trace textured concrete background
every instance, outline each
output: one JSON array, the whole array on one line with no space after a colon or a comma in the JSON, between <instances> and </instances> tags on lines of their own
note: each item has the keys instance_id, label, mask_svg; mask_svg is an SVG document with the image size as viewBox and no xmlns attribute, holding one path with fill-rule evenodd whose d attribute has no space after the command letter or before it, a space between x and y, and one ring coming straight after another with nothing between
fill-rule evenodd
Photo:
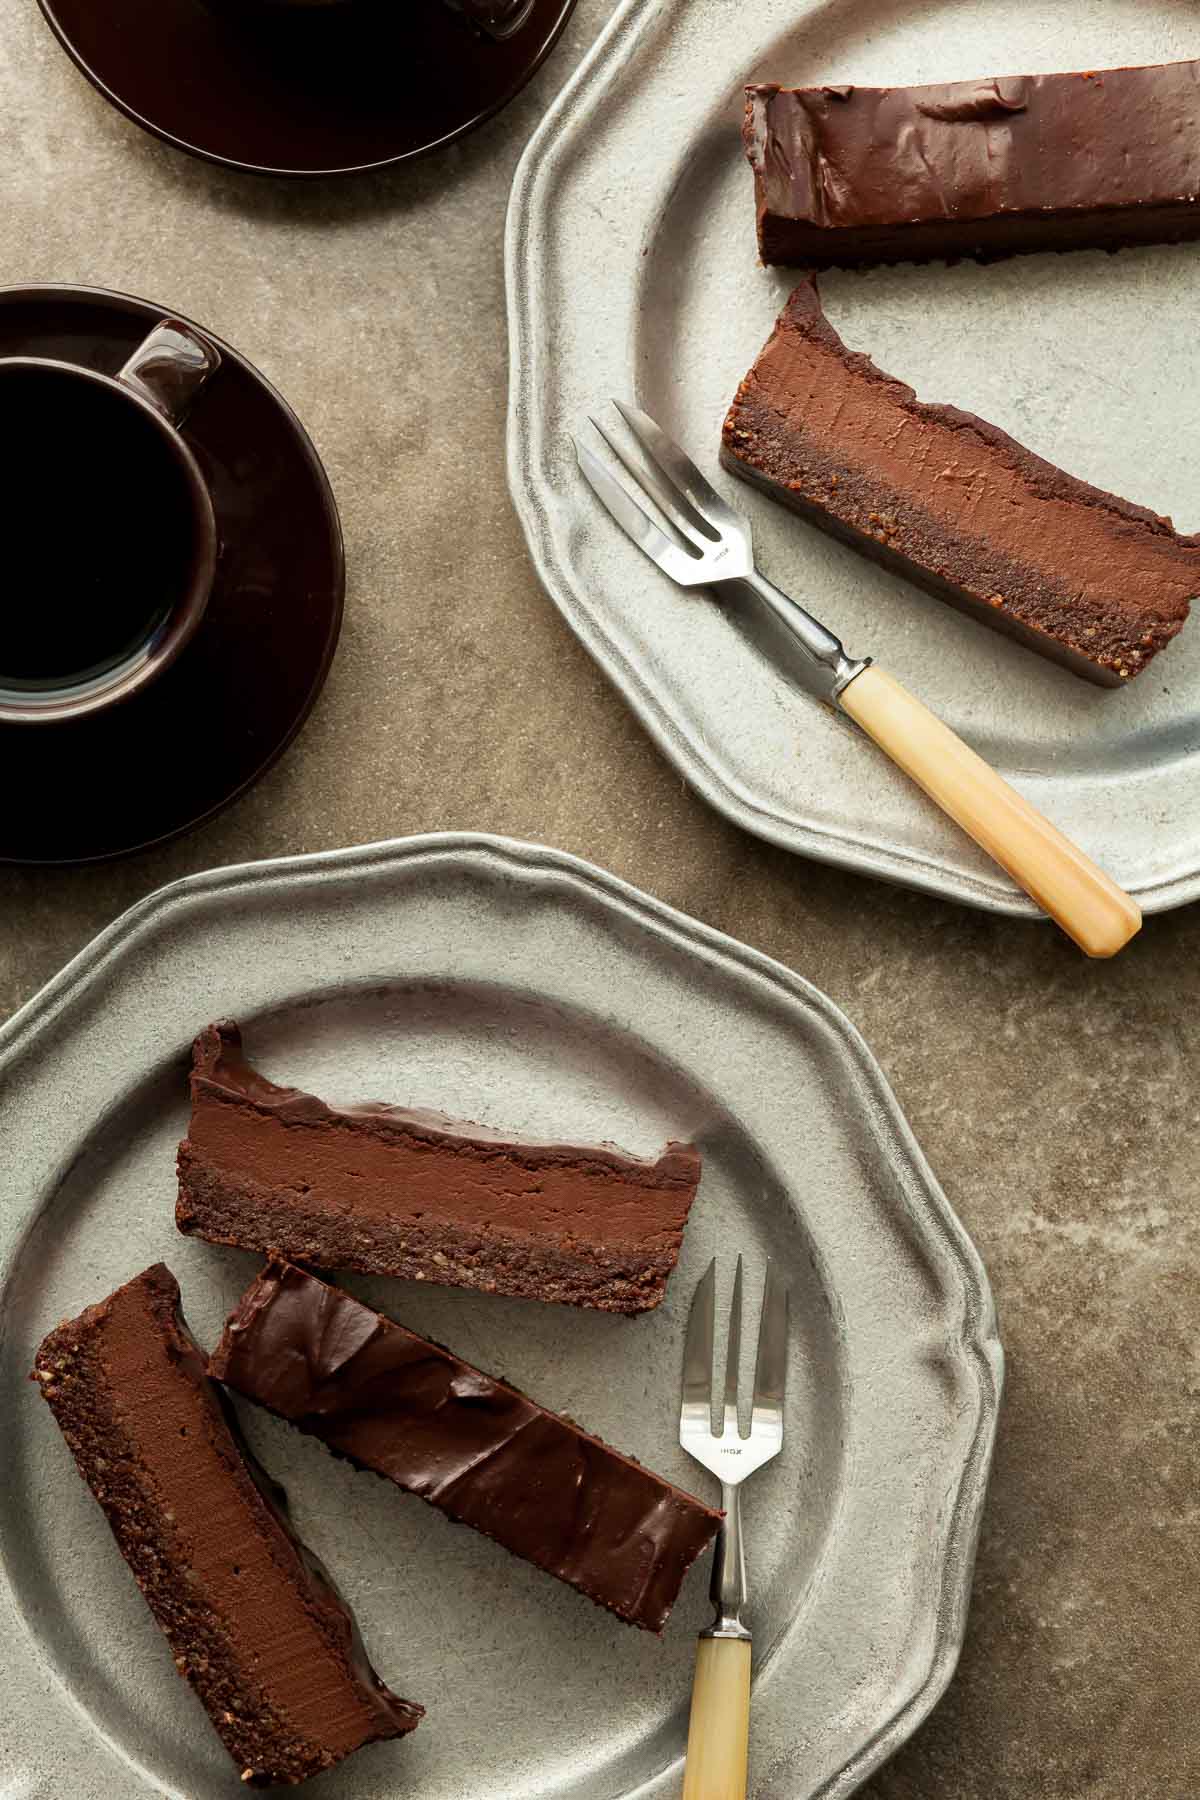
<instances>
[{"instance_id":1,"label":"textured concrete background","mask_svg":"<svg viewBox=\"0 0 1200 1800\"><path fill-rule=\"evenodd\" d=\"M1154 921L1114 966L1089 966L1050 929L991 919L793 860L734 832L691 799L578 648L534 580L507 497L503 458L506 362L501 245L506 195L516 158L545 104L604 19L609 0L582 0L567 38L519 104L465 145L420 168L348 186L257 184L207 169L156 145L107 109L59 54L29 0L0 0L0 265L4 280L80 280L124 288L185 310L235 342L281 386L315 436L342 508L351 570L345 634L325 696L296 746L257 789L216 822L172 847L104 868L49 873L0 870L0 1013L15 1007L120 910L169 878L213 865L439 828L483 828L548 842L587 857L790 964L831 995L866 1034L993 1277L1010 1364L1008 1395L965 1652L956 1682L928 1726L866 1790L877 1800L1179 1800L1200 1793L1195 1462L1200 1379L1194 1133L1200 1120L1200 920L1195 909Z\"/></svg>"}]
</instances>

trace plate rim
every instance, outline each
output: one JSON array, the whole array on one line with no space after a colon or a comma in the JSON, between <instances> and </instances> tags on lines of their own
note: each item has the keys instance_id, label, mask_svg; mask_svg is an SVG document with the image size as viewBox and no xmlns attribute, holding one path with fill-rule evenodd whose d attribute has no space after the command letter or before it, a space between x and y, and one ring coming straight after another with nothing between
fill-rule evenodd
<instances>
[{"instance_id":1,"label":"plate rim","mask_svg":"<svg viewBox=\"0 0 1200 1800\"><path fill-rule=\"evenodd\" d=\"M53 0L37 0L43 19L73 66L119 114L157 140L200 161L242 174L292 181L335 179L380 171L420 159L462 139L504 110L533 78L559 42L576 5L576 0L559 0L559 11L542 45L513 85L503 91L487 109L428 143L391 155L362 162L316 168L294 168L248 162L200 146L152 121L121 97L78 51L57 16Z\"/></svg>"},{"instance_id":2,"label":"plate rim","mask_svg":"<svg viewBox=\"0 0 1200 1800\"><path fill-rule=\"evenodd\" d=\"M546 315L539 245L546 237L549 199L559 171L575 153L571 134L620 81L622 66L664 8L664 0L619 0L616 10L547 111L527 145L514 174L505 226L505 271L509 337L509 393L506 440L509 491L539 580L568 626L613 685L666 759L716 813L758 838L811 859L1002 915L1047 922L1044 912L998 870L994 876L958 868L937 852L916 852L806 817L787 818L756 800L695 749L670 712L644 683L638 670L585 605L573 571L556 549L549 511L543 500L544 441L539 406L542 354L538 320ZM1200 842L1170 874L1125 883L1146 915L1175 908L1200 898ZM802 0L798 18L814 1Z\"/></svg>"},{"instance_id":3,"label":"plate rim","mask_svg":"<svg viewBox=\"0 0 1200 1800\"><path fill-rule=\"evenodd\" d=\"M160 930L197 908L327 875L345 878L391 871L411 874L413 865L454 866L507 882L549 879L601 902L608 913L630 920L649 936L683 945L686 954L768 984L793 1015L821 1023L859 1094L869 1100L880 1155L895 1173L894 1204L938 1238L959 1280L964 1305L946 1348L970 1379L975 1409L974 1431L960 1470L930 1587L936 1618L928 1662L914 1691L808 1800L838 1800L854 1791L918 1728L940 1698L955 1671L965 1632L975 1554L993 1456L1004 1375L1004 1359L990 1284L980 1255L934 1175L880 1065L859 1030L827 995L789 967L584 859L549 846L480 832L438 832L286 857L238 863L185 876L147 894L103 929L0 1027L0 1079L37 1046L44 1032L62 1030L72 1009L87 1005L93 983L109 981ZM27 1209L12 1208L0 1215L0 1296L32 1221ZM938 1285L948 1293L951 1276L943 1273Z\"/></svg>"}]
</instances>

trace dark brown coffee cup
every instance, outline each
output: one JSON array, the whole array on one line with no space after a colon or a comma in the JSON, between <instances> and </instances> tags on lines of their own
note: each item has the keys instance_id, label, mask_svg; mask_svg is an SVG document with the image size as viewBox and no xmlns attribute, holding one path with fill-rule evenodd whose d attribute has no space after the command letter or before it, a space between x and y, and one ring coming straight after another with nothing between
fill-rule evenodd
<instances>
[{"instance_id":1,"label":"dark brown coffee cup","mask_svg":"<svg viewBox=\"0 0 1200 1800\"><path fill-rule=\"evenodd\" d=\"M115 375L41 357L0 358L0 414L8 449L7 468L0 483L0 504L9 526L0 614L0 723L45 724L78 719L124 701L168 669L195 631L207 606L216 567L218 540L212 498L200 468L180 429L197 394L221 364L217 349L190 326L168 318L155 328Z\"/></svg>"},{"instance_id":2,"label":"dark brown coffee cup","mask_svg":"<svg viewBox=\"0 0 1200 1800\"><path fill-rule=\"evenodd\" d=\"M453 11L459 12L478 29L496 40L502 40L516 34L528 20L533 8L533 0L441 0Z\"/></svg>"},{"instance_id":3,"label":"dark brown coffee cup","mask_svg":"<svg viewBox=\"0 0 1200 1800\"><path fill-rule=\"evenodd\" d=\"M420 0L420 5L440 4L463 17L480 32L497 40L512 36L526 23L532 10L534 0ZM371 0L208 0L208 4L226 16L238 16L250 20L272 14L342 10L355 6L365 12ZM411 5L415 0L373 0L377 8L387 5Z\"/></svg>"},{"instance_id":4,"label":"dark brown coffee cup","mask_svg":"<svg viewBox=\"0 0 1200 1800\"><path fill-rule=\"evenodd\" d=\"M272 18L277 21L284 15L343 13L353 10L365 10L370 0L206 0L209 9L230 20L253 25Z\"/></svg>"}]
</instances>

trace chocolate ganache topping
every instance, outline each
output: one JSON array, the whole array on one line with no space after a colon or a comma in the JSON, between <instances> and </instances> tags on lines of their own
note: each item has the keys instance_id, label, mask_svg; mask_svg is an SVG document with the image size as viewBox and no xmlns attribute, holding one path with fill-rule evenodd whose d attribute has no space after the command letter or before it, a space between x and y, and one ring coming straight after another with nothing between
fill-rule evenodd
<instances>
[{"instance_id":1,"label":"chocolate ganache topping","mask_svg":"<svg viewBox=\"0 0 1200 1800\"><path fill-rule=\"evenodd\" d=\"M998 79L983 82L968 92L954 92L947 98L920 100L915 109L922 116L932 120L947 123L1003 121L1007 115L1025 111L1027 104L1027 82L1022 77L1005 82Z\"/></svg>"},{"instance_id":2,"label":"chocolate ganache topping","mask_svg":"<svg viewBox=\"0 0 1200 1800\"><path fill-rule=\"evenodd\" d=\"M748 88L743 137L754 177L762 260L816 267L937 257L1006 255L1021 251L1183 240L1200 234L1200 62L1066 74L1006 77L913 88L825 87L794 89L765 84Z\"/></svg>"},{"instance_id":3,"label":"chocolate ganache topping","mask_svg":"<svg viewBox=\"0 0 1200 1800\"><path fill-rule=\"evenodd\" d=\"M571 1585L631 1623L661 1631L688 1568L713 1537L721 1516L587 1433L433 1343L420 1338L338 1289L288 1264L268 1265L234 1311L209 1367L212 1375L322 1440L336 1452L385 1477Z\"/></svg>"}]
</instances>

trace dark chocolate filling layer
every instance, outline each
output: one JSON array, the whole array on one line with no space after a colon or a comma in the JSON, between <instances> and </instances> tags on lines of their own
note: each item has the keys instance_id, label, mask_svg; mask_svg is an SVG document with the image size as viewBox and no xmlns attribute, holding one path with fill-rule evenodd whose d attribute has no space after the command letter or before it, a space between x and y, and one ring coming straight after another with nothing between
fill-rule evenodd
<instances>
[{"instance_id":1,"label":"dark chocolate filling layer","mask_svg":"<svg viewBox=\"0 0 1200 1800\"><path fill-rule=\"evenodd\" d=\"M208 1241L295 1259L318 1268L379 1274L464 1287L486 1292L633 1314L657 1306L678 1255L666 1249L655 1254L611 1252L587 1243L561 1244L521 1232L462 1226L449 1219L409 1220L337 1213L287 1187L272 1188L240 1175L234 1190L224 1171L211 1168L186 1145L179 1156L181 1188L176 1217L180 1229Z\"/></svg>"},{"instance_id":2,"label":"dark chocolate filling layer","mask_svg":"<svg viewBox=\"0 0 1200 1800\"><path fill-rule=\"evenodd\" d=\"M371 1669L349 1613L320 1562L298 1541L287 1522L284 1496L249 1457L222 1398L204 1374L203 1359L178 1315L178 1287L168 1270L157 1264L100 1304L52 1332L38 1350L34 1374L174 1654L177 1670L192 1684L247 1785L293 1784L335 1764L366 1742L403 1735L417 1724L423 1710L392 1695Z\"/></svg>"},{"instance_id":3,"label":"dark chocolate filling layer","mask_svg":"<svg viewBox=\"0 0 1200 1800\"><path fill-rule=\"evenodd\" d=\"M722 461L828 531L936 594L1106 686L1133 676L1180 631L1200 582L1200 540L1176 535L1170 521L1076 480L1031 453L995 427L959 409L919 402L911 389L845 347L821 312L815 284L808 279L792 295L770 340L741 386L724 425Z\"/></svg>"}]
</instances>

